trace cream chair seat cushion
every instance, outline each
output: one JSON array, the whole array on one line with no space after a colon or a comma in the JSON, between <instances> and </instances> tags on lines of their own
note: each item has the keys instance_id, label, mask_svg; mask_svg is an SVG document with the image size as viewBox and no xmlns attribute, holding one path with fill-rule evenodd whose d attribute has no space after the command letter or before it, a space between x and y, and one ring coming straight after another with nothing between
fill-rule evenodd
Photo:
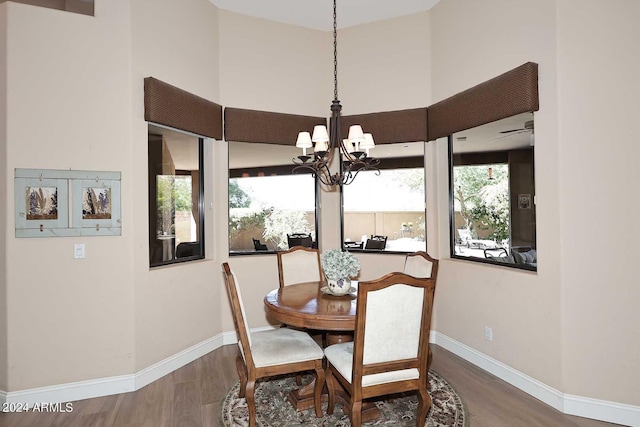
<instances>
[{"instance_id":1,"label":"cream chair seat cushion","mask_svg":"<svg viewBox=\"0 0 640 427\"><path fill-rule=\"evenodd\" d=\"M307 333L289 328L277 328L279 329L269 330L251 333L251 352L255 366L260 367L279 365L311 360L322 359L324 354L322 349ZM242 347L238 341L242 355Z\"/></svg>"},{"instance_id":2,"label":"cream chair seat cushion","mask_svg":"<svg viewBox=\"0 0 640 427\"><path fill-rule=\"evenodd\" d=\"M352 381L353 351L353 342L349 342L332 345L324 349L325 356L330 363L339 371L342 376L350 382ZM404 380L419 378L419 371L415 368L401 370L362 376L362 386L364 387Z\"/></svg>"}]
</instances>

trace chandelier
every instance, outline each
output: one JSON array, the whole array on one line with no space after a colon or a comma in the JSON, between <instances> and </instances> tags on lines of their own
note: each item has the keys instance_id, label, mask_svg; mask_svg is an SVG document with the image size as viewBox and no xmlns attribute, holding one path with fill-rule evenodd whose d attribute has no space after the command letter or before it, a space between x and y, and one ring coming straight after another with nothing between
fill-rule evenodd
<instances>
[{"instance_id":1,"label":"chandelier","mask_svg":"<svg viewBox=\"0 0 640 427\"><path fill-rule=\"evenodd\" d=\"M369 151L375 147L374 139L370 133L364 133L360 125L351 125L347 139L342 139L341 128L341 113L342 107L338 99L337 78L337 27L336 0L333 0L334 79L334 99L331 106L332 113L330 122L331 132L323 125L315 125L312 136L309 132L299 132L295 146L302 149L304 154L292 159L295 166L292 173L307 171L311 173L327 186L339 186L351 184L359 172L363 170L372 170L379 174L380 170L376 167L381 162L377 159L369 157ZM332 174L329 167L337 150L342 159L340 171ZM307 155L307 149L313 148L313 155Z\"/></svg>"}]
</instances>

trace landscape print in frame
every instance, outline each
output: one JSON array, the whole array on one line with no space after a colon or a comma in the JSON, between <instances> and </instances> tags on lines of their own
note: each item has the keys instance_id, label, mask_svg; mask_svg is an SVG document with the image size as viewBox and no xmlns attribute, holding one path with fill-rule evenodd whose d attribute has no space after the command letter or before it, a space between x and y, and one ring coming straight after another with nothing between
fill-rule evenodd
<instances>
[{"instance_id":1,"label":"landscape print in frame","mask_svg":"<svg viewBox=\"0 0 640 427\"><path fill-rule=\"evenodd\" d=\"M33 169L16 169L14 182L15 220L15 229L16 237L52 237L68 235L69 201L68 197L69 193L68 179L61 179L56 171Z\"/></svg>"},{"instance_id":2,"label":"landscape print in frame","mask_svg":"<svg viewBox=\"0 0 640 427\"><path fill-rule=\"evenodd\" d=\"M89 186L91 187L83 187L82 192L83 196L82 207L82 220L100 219L103 220L112 218L112 212L111 187L103 187L103 188Z\"/></svg>"},{"instance_id":3,"label":"landscape print in frame","mask_svg":"<svg viewBox=\"0 0 640 427\"><path fill-rule=\"evenodd\" d=\"M27 220L58 220L58 191L57 187L39 186L33 187L27 186L25 195L26 209L26 216Z\"/></svg>"}]
</instances>

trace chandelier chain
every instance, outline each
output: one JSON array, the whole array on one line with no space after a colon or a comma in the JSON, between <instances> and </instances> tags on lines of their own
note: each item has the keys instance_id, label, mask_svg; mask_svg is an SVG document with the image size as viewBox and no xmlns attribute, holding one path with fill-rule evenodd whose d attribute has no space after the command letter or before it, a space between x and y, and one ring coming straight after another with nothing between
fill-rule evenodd
<instances>
[{"instance_id":1,"label":"chandelier chain","mask_svg":"<svg viewBox=\"0 0 640 427\"><path fill-rule=\"evenodd\" d=\"M347 185L354 181L360 171L372 171L377 175L381 174L378 168L380 160L369 156L369 149L373 147L373 140L368 133L363 136L370 136L371 145L366 148L366 153L357 145L363 141L362 136L358 139L354 139L355 142L349 141L350 149L346 146L341 134L341 113L342 107L338 98L337 57L337 0L333 0L333 37L334 59L334 98L331 109L330 131L327 136L330 140L313 140L307 132L299 132L298 141L302 140L301 145L295 144L305 149L312 146L312 141L316 143L314 153L309 157L304 150L303 155L292 159L294 164L293 173L303 172L310 173L323 184L327 186ZM334 154L338 156L340 171L332 173L330 169ZM304 141L303 134L307 134L308 146ZM324 146L318 145L322 142ZM326 127L322 126L326 132Z\"/></svg>"},{"instance_id":2,"label":"chandelier chain","mask_svg":"<svg viewBox=\"0 0 640 427\"><path fill-rule=\"evenodd\" d=\"M337 15L336 0L334 0L333 5L333 37L334 39L333 43L334 51L334 100L338 100L338 95L337 72Z\"/></svg>"}]
</instances>

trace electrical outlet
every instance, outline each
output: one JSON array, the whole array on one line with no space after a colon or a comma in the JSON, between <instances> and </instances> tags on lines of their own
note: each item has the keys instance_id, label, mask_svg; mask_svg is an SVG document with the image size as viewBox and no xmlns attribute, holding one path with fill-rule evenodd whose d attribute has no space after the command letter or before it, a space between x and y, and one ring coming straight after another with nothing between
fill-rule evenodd
<instances>
[{"instance_id":1,"label":"electrical outlet","mask_svg":"<svg viewBox=\"0 0 640 427\"><path fill-rule=\"evenodd\" d=\"M492 328L487 326L485 326L484 333L485 340L492 341Z\"/></svg>"}]
</instances>

